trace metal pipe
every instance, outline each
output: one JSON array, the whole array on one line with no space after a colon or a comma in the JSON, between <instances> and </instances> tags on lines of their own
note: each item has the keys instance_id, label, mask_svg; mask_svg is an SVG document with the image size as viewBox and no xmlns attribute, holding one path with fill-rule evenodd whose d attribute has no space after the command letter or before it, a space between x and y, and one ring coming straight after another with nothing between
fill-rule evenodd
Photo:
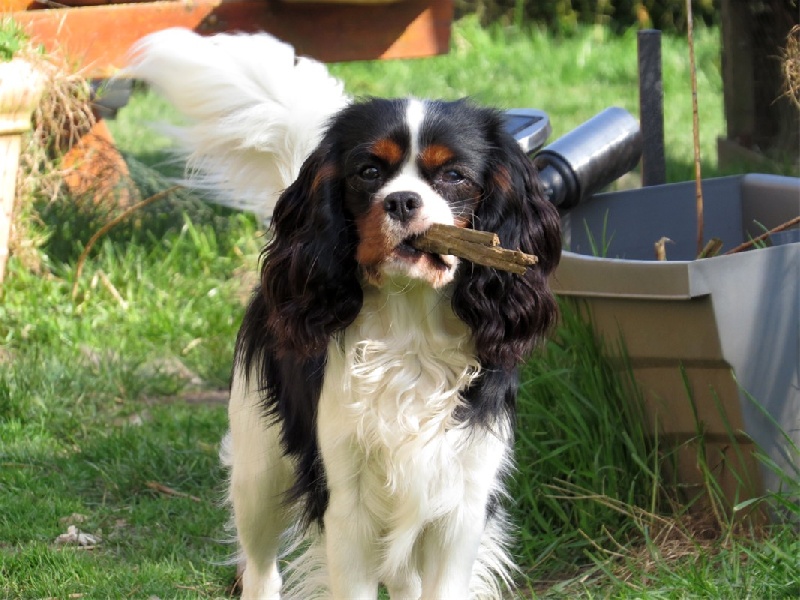
<instances>
[{"instance_id":1,"label":"metal pipe","mask_svg":"<svg viewBox=\"0 0 800 600\"><path fill-rule=\"evenodd\" d=\"M571 208L588 199L596 192L605 187L635 167L641 156L641 136L637 119L626 110L616 107L610 107L547 146L535 156L534 163L537 167L548 199L561 209Z\"/></svg>"}]
</instances>

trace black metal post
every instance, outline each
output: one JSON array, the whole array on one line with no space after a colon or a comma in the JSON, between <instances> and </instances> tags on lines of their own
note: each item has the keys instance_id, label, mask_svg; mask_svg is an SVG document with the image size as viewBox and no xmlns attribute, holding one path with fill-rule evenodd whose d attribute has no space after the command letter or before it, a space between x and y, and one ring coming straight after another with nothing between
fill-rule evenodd
<instances>
[{"instance_id":1,"label":"black metal post","mask_svg":"<svg viewBox=\"0 0 800 600\"><path fill-rule=\"evenodd\" d=\"M637 37L640 114L640 128L642 136L642 186L660 185L666 182L666 170L664 144L664 121L661 34L660 30L640 30Z\"/></svg>"}]
</instances>

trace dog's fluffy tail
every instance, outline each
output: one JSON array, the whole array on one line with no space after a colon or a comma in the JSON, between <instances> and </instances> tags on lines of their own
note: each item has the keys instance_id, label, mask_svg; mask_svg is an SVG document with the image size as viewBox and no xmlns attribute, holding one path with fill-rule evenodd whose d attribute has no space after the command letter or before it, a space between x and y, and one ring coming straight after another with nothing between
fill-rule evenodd
<instances>
[{"instance_id":1,"label":"dog's fluffy tail","mask_svg":"<svg viewBox=\"0 0 800 600\"><path fill-rule=\"evenodd\" d=\"M186 127L170 128L168 133L176 139L187 161L188 180L192 186L209 191L212 200L235 208L254 212L263 219L269 219L279 194L295 180L303 163L318 143L329 118L349 102L341 82L331 76L324 65L313 60L296 56L292 47L266 34L200 36L186 29L173 28L160 31L143 38L132 50L131 62L122 75L147 81L189 119Z\"/></svg>"}]
</instances>

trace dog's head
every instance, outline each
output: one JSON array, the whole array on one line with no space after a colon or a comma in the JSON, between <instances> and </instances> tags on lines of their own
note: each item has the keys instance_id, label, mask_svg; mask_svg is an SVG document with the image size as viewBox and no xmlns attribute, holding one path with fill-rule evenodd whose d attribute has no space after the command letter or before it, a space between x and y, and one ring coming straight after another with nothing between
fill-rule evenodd
<instances>
[{"instance_id":1,"label":"dog's head","mask_svg":"<svg viewBox=\"0 0 800 600\"><path fill-rule=\"evenodd\" d=\"M360 311L364 287L397 284L425 284L449 296L455 314L471 328L479 357L486 364L508 369L520 362L556 318L555 302L547 287L547 277L559 260L561 245L558 212L542 197L532 164L505 129L501 113L462 101L448 102L374 99L349 105L333 119L319 146L305 163L297 180L282 195L273 214L274 236L264 251L261 290L267 305L267 324L281 349L309 356L323 351L331 334L348 326ZM540 263L522 275L506 273L447 256L418 251L408 242L436 222L498 233L502 246L537 255Z\"/></svg>"}]
</instances>

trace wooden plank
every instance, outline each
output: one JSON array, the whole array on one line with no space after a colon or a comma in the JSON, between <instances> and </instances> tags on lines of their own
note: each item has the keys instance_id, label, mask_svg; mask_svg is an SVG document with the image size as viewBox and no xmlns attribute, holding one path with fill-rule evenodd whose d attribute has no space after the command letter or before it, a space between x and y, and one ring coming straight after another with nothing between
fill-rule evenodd
<instances>
[{"instance_id":1,"label":"wooden plank","mask_svg":"<svg viewBox=\"0 0 800 600\"><path fill-rule=\"evenodd\" d=\"M194 2L154 2L12 12L11 16L24 27L33 40L51 50L59 48L85 68L91 77L107 77L125 64L126 55L132 44L148 33L173 26L187 27L204 34L239 31L248 33L266 31L294 45L298 52L326 62L430 56L448 52L453 9L452 0L408 0L391 4L349 4L283 3L278 0L198 0ZM17 0L3 0L3 4Z\"/></svg>"}]
</instances>

